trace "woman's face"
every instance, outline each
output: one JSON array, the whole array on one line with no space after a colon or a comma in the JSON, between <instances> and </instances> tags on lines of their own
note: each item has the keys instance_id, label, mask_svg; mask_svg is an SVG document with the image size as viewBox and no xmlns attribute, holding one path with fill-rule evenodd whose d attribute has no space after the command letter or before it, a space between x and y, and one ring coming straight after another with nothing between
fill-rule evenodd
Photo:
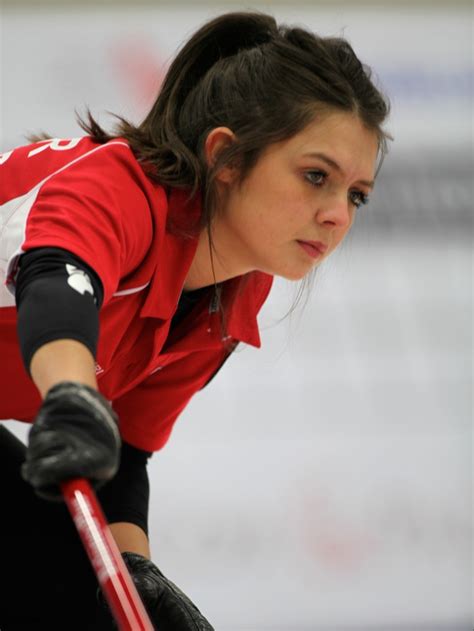
<instances>
[{"instance_id":1,"label":"woman's face","mask_svg":"<svg viewBox=\"0 0 474 631\"><path fill-rule=\"evenodd\" d=\"M330 255L341 242L351 228L358 208L368 197L374 175L378 146L376 133L365 128L357 116L346 113L332 113L313 122L291 139L272 145L264 152L251 172L240 186L232 180L231 171L223 172L221 184L224 191L224 202L213 229L218 254L225 269L234 275L256 270L298 281ZM318 242L327 248L322 254L300 244L307 241Z\"/></svg>"}]
</instances>

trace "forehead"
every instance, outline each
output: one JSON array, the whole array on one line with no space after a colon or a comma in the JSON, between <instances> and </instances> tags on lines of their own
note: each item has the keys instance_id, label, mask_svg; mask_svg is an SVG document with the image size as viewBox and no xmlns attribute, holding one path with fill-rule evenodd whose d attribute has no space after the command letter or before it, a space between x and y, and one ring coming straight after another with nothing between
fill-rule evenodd
<instances>
[{"instance_id":1,"label":"forehead","mask_svg":"<svg viewBox=\"0 0 474 631\"><path fill-rule=\"evenodd\" d=\"M367 168L373 168L378 152L378 138L376 132L367 128L358 116L344 112L342 113L333 113L318 116L302 130L287 141L285 149L293 157L298 158L308 153L322 152L330 154L332 158L346 166L356 161L359 165L363 165Z\"/></svg>"}]
</instances>

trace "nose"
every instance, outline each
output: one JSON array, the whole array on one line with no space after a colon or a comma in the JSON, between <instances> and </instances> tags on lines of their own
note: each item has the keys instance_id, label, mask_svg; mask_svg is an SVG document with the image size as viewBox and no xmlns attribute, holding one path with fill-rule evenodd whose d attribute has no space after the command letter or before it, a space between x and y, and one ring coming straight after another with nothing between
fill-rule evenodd
<instances>
[{"instance_id":1,"label":"nose","mask_svg":"<svg viewBox=\"0 0 474 631\"><path fill-rule=\"evenodd\" d=\"M349 228L353 219L353 208L349 201L346 192L339 192L334 194L328 195L325 199L321 200L316 214L316 218L318 222L323 224L327 227L339 228L340 229Z\"/></svg>"}]
</instances>

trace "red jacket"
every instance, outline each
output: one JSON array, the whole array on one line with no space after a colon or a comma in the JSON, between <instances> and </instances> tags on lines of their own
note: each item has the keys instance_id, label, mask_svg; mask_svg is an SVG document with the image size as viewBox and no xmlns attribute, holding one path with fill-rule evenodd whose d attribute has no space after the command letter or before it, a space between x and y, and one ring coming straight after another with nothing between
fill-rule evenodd
<instances>
[{"instance_id":1,"label":"red jacket","mask_svg":"<svg viewBox=\"0 0 474 631\"><path fill-rule=\"evenodd\" d=\"M80 257L97 272L104 286L104 300L100 313L100 328L96 370L99 389L112 404L119 416L122 438L136 447L151 451L159 450L167 442L174 423L193 395L206 384L228 355L221 338L219 314L210 312L208 300L204 297L168 336L170 324L197 246L197 239L177 236L170 231L171 218L175 225L190 225L200 217L200 202L186 203L185 193L175 190L168 196L164 188L150 181L123 138L101 145L85 138L43 141L0 154L0 410L0 419L12 418L33 422L41 401L38 391L23 367L16 332L15 283L18 259L26 250L42 246L61 247ZM261 347L256 316L271 290L273 277L259 271L223 282L222 301L228 313L228 334L231 340Z\"/></svg>"}]
</instances>

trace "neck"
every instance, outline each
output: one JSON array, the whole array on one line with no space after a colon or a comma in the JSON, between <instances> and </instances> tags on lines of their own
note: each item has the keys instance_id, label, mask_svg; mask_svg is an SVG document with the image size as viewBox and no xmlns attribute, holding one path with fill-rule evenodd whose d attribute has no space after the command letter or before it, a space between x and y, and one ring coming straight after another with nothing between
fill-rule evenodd
<instances>
[{"instance_id":1,"label":"neck","mask_svg":"<svg viewBox=\"0 0 474 631\"><path fill-rule=\"evenodd\" d=\"M208 228L204 229L200 234L195 255L187 275L183 288L184 291L193 291L208 286L212 286L223 282L231 278L237 277L250 271L235 258L231 260L222 253L230 252L235 253L236 249L231 244L228 239L224 239L217 225L213 224L212 234L213 236L214 248L211 256Z\"/></svg>"}]
</instances>

